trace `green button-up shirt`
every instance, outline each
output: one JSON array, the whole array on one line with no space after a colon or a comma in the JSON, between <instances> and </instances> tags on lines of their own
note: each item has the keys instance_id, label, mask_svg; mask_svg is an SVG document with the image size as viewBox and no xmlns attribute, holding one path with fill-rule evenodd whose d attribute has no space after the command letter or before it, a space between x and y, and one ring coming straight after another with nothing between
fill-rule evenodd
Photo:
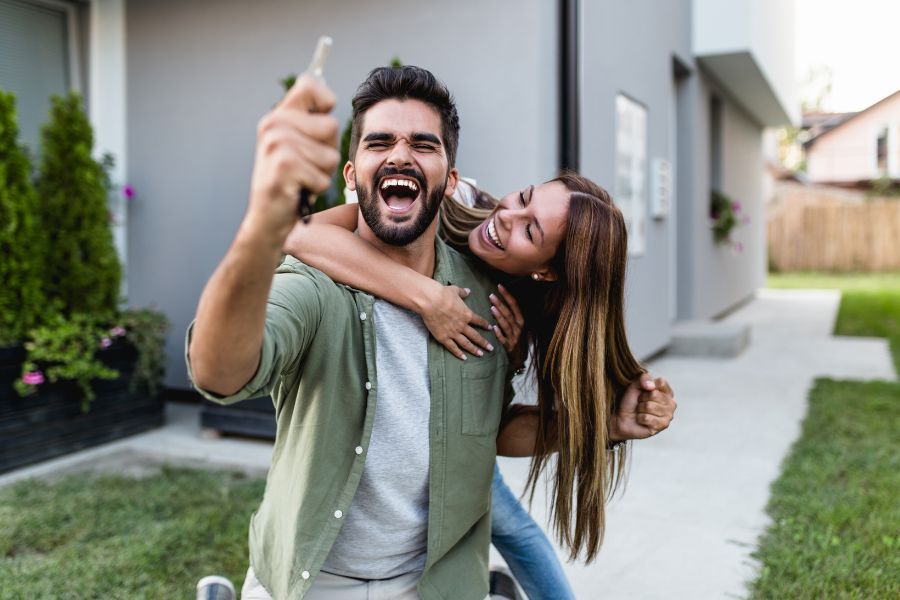
<instances>
[{"instance_id":1,"label":"green button-up shirt","mask_svg":"<svg viewBox=\"0 0 900 600\"><path fill-rule=\"evenodd\" d=\"M264 498L249 527L250 562L259 580L276 600L303 598L333 545L360 482L374 420L378 389L372 295L336 283L319 271L289 257L277 268L269 297L260 365L252 379L237 394L224 398L198 390L212 401L224 403L270 394L275 404L277 431ZM423 599L484 599L488 592L488 553L490 538L490 491L496 451L496 436L504 406L512 399L509 364L500 342L486 334L496 350L461 362L430 337L428 343L428 367L430 383L429 464L429 508L427 532L427 560L417 589ZM437 240L434 280L473 289L466 302L478 314L489 315L488 291L493 284L463 256Z\"/></svg>"}]
</instances>

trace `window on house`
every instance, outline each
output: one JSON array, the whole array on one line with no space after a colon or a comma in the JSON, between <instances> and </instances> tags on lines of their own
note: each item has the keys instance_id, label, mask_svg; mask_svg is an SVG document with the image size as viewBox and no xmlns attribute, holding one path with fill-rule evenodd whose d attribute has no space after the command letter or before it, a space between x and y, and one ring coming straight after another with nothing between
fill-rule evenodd
<instances>
[{"instance_id":1,"label":"window on house","mask_svg":"<svg viewBox=\"0 0 900 600\"><path fill-rule=\"evenodd\" d=\"M33 151L37 152L41 126L46 121L50 106L50 95L64 93L70 89L80 90L78 62L77 11L73 4L56 0L0 0L0 89L15 94L20 136L20 140Z\"/></svg>"},{"instance_id":2,"label":"window on house","mask_svg":"<svg viewBox=\"0 0 900 600\"><path fill-rule=\"evenodd\" d=\"M646 244L646 232L647 196L646 192L647 170L648 120L646 107L622 94L616 96L616 127L615 200L624 217L628 234L628 250L630 255L640 255L644 253Z\"/></svg>"},{"instance_id":3,"label":"window on house","mask_svg":"<svg viewBox=\"0 0 900 600\"><path fill-rule=\"evenodd\" d=\"M879 133L876 140L876 167L878 175L882 176L887 174L888 160L888 130L885 126Z\"/></svg>"}]
</instances>

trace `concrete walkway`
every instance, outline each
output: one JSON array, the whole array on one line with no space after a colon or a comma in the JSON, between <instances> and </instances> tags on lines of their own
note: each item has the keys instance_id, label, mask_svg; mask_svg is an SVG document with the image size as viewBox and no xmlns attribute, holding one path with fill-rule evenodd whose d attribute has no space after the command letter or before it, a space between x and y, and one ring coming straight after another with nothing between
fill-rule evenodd
<instances>
[{"instance_id":1,"label":"concrete walkway","mask_svg":"<svg viewBox=\"0 0 900 600\"><path fill-rule=\"evenodd\" d=\"M665 357L650 364L653 372L669 378L680 404L671 429L657 437L634 444L627 489L618 495L608 510L606 540L599 558L590 567L572 563L566 567L579 599L714 599L743 597L746 582L756 575L750 556L759 535L768 524L764 511L770 485L779 474L781 462L797 436L806 408L807 393L816 376L861 379L896 379L886 340L831 337L839 300L838 291L765 291L728 319L752 325L753 344L740 358L727 360ZM210 440L199 437L197 406L171 405L167 407L168 424L161 429L2 476L0 485L27 477L95 468L139 472L166 460L208 466L213 464L264 473L271 455L270 443L235 439ZM510 487L520 491L527 475L527 459L501 459L501 467ZM546 522L543 489L539 489L532 512L541 524Z\"/></svg>"},{"instance_id":2,"label":"concrete walkway","mask_svg":"<svg viewBox=\"0 0 900 600\"><path fill-rule=\"evenodd\" d=\"M896 379L886 340L831 336L840 299L839 292L762 290L757 298L727 319L752 325L751 347L738 358L726 360L665 357L650 364L652 371L670 379L679 405L671 428L653 439L634 443L627 489L615 499L608 513L606 539L599 558L591 566L565 565L579 599L676 599L680 600L736 598L745 597L745 582L755 577L756 567L749 556L769 522L764 512L770 485L780 473L780 465L799 434L812 381L819 376L858 379ZM501 467L510 486L520 490L527 474L527 460L502 458ZM544 504L536 502L532 513L544 524Z\"/></svg>"}]
</instances>

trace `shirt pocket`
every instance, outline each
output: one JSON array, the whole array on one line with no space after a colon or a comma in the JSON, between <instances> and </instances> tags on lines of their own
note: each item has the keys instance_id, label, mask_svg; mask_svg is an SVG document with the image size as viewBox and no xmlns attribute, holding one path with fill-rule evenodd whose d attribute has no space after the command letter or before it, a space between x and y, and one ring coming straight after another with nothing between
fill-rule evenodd
<instances>
[{"instance_id":1,"label":"shirt pocket","mask_svg":"<svg viewBox=\"0 0 900 600\"><path fill-rule=\"evenodd\" d=\"M499 426L501 416L503 401L505 371L500 361L495 360L478 364L467 365L462 371L462 408L461 431L462 435L477 436L489 436L496 437Z\"/></svg>"}]
</instances>

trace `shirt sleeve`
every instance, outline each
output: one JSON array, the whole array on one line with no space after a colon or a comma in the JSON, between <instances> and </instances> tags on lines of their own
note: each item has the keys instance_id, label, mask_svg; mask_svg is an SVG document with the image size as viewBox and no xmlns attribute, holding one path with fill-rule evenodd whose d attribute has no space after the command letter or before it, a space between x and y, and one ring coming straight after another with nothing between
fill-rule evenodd
<instances>
[{"instance_id":1,"label":"shirt sleeve","mask_svg":"<svg viewBox=\"0 0 900 600\"><path fill-rule=\"evenodd\" d=\"M189 350L194 321L188 326L185 343L185 353L188 375L192 384L203 397L220 404L229 404L246 399L270 395L280 376L294 370L302 359L315 335L322 317L322 301L318 281L313 271L298 262L286 261L276 271L268 299L264 332L259 364L253 377L235 394L224 396L202 389L197 385L192 372Z\"/></svg>"}]
</instances>

